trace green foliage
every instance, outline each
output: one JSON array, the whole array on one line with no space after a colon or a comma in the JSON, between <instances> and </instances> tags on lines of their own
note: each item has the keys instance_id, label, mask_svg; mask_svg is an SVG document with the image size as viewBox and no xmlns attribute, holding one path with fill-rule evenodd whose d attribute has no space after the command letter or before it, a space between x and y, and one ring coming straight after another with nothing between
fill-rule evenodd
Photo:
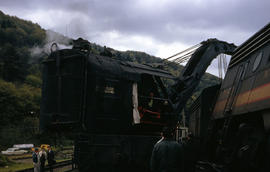
<instances>
[{"instance_id":1,"label":"green foliage","mask_svg":"<svg viewBox=\"0 0 270 172\"><path fill-rule=\"evenodd\" d=\"M7 82L3 80L0 80L0 110L1 108L0 115L0 145L9 145L28 140L34 135L38 133L38 116L40 109L41 89L33 87L29 85L25 84L17 86L11 82Z\"/></svg>"},{"instance_id":2,"label":"green foliage","mask_svg":"<svg viewBox=\"0 0 270 172\"><path fill-rule=\"evenodd\" d=\"M33 114L38 114L39 112L39 107L41 96L41 89L30 86L26 84L21 85L16 87L14 83L3 81L5 80L0 80L0 116L1 119L0 124L5 125L9 123L7 122L11 122L14 123L14 120L18 121L24 118L24 116L28 116Z\"/></svg>"},{"instance_id":3,"label":"green foliage","mask_svg":"<svg viewBox=\"0 0 270 172\"><path fill-rule=\"evenodd\" d=\"M20 100L20 102L24 110L24 114L29 115L33 114L31 113L38 114L40 109L41 93L41 88L34 87L26 84L22 84L18 89L18 92Z\"/></svg>"},{"instance_id":4,"label":"green foliage","mask_svg":"<svg viewBox=\"0 0 270 172\"><path fill-rule=\"evenodd\" d=\"M26 76L30 73L29 70L30 66L29 62L31 58L31 55L29 49L30 48L37 45L43 45L45 41L46 35L45 30L41 29L41 27L37 24L33 24L32 22L19 19L20 18L10 16L3 14L0 10L0 77L7 81L15 82L16 81L23 82Z\"/></svg>"},{"instance_id":5,"label":"green foliage","mask_svg":"<svg viewBox=\"0 0 270 172\"><path fill-rule=\"evenodd\" d=\"M9 82L6 82L2 80L0 80L0 110L1 108L0 115L0 119L1 117L0 123L1 127L3 125L7 125L8 123L9 122L16 119L16 115L19 114L22 107L20 107L20 103L18 102L19 98L18 93L16 89L14 84Z\"/></svg>"},{"instance_id":6,"label":"green foliage","mask_svg":"<svg viewBox=\"0 0 270 172\"><path fill-rule=\"evenodd\" d=\"M27 162L29 163L19 163L21 162L17 163L13 162L13 163L8 165L8 166L0 168L0 171L3 172L13 172L22 170L30 168L33 168L33 163Z\"/></svg>"},{"instance_id":7,"label":"green foliage","mask_svg":"<svg viewBox=\"0 0 270 172\"><path fill-rule=\"evenodd\" d=\"M0 50L0 55L1 71L0 76L5 80L14 82L15 81L23 81L28 73L28 69L30 65L28 63L29 57L30 59L30 54L27 48L25 47L18 48L14 48L11 44L7 43L8 44L4 44L2 48Z\"/></svg>"},{"instance_id":8,"label":"green foliage","mask_svg":"<svg viewBox=\"0 0 270 172\"><path fill-rule=\"evenodd\" d=\"M34 135L38 134L38 130L39 122L38 118L40 109L41 91L41 73L40 69L41 61L36 56L35 58L31 56L31 48L35 46L41 46L45 43L46 33L38 24L33 24L32 22L19 19L19 18L6 15L0 11L0 110L0 146L11 146L12 144L30 141L35 139Z\"/></svg>"},{"instance_id":9,"label":"green foliage","mask_svg":"<svg viewBox=\"0 0 270 172\"><path fill-rule=\"evenodd\" d=\"M11 146L15 144L22 143L37 143L38 141L36 137L34 136L38 135L38 125L39 121L37 117L27 117L22 120L19 121L21 122L16 121L17 125L15 125L12 123L9 124L11 125L5 125L0 131L0 144L3 145L10 147Z\"/></svg>"},{"instance_id":10,"label":"green foliage","mask_svg":"<svg viewBox=\"0 0 270 172\"><path fill-rule=\"evenodd\" d=\"M41 88L41 86L42 82L40 77L33 75L28 75L25 80L25 83L32 86L32 87Z\"/></svg>"},{"instance_id":11,"label":"green foliage","mask_svg":"<svg viewBox=\"0 0 270 172\"><path fill-rule=\"evenodd\" d=\"M0 167L2 167L13 164L14 162L11 161L8 157L1 154L0 155Z\"/></svg>"},{"instance_id":12,"label":"green foliage","mask_svg":"<svg viewBox=\"0 0 270 172\"><path fill-rule=\"evenodd\" d=\"M5 43L9 43L16 47L28 46L31 47L35 45L39 45L43 43L46 37L45 30L41 29L41 28L38 24L34 24L30 21L28 21L22 20L16 17L10 16L3 14L0 10L0 46L4 44Z\"/></svg>"}]
</instances>

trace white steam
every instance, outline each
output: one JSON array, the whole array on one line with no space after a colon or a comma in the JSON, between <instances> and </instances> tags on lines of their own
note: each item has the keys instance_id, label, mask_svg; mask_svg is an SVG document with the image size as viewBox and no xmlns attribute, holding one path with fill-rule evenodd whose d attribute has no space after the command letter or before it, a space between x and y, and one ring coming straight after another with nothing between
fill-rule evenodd
<instances>
[{"instance_id":1,"label":"white steam","mask_svg":"<svg viewBox=\"0 0 270 172\"><path fill-rule=\"evenodd\" d=\"M71 39L60 34L50 30L46 30L46 42L44 46L43 47L37 46L32 47L30 50L33 57L41 56L43 54L47 54L47 55L51 53L51 45L54 43L56 43L58 47L58 49L71 49L72 47L72 39Z\"/></svg>"}]
</instances>

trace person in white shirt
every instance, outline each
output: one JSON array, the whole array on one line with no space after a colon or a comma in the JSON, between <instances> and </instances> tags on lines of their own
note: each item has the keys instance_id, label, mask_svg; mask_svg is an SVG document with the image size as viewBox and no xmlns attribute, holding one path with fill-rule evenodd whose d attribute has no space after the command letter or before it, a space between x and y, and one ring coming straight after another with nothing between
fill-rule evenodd
<instances>
[{"instance_id":1,"label":"person in white shirt","mask_svg":"<svg viewBox=\"0 0 270 172\"><path fill-rule=\"evenodd\" d=\"M40 160L40 172L44 172L45 170L45 164L47 157L47 153L46 153L44 148L41 148L41 151L39 152Z\"/></svg>"}]
</instances>

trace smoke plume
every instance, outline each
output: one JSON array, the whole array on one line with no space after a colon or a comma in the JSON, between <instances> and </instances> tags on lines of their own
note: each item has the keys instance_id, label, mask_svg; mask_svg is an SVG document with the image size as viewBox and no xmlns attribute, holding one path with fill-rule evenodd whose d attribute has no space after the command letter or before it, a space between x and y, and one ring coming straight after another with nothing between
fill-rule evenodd
<instances>
[{"instance_id":1,"label":"smoke plume","mask_svg":"<svg viewBox=\"0 0 270 172\"><path fill-rule=\"evenodd\" d=\"M70 38L64 36L58 33L51 30L46 30L46 39L45 43L43 47L37 46L35 46L30 49L32 57L34 57L43 56L44 54L49 55L51 52L51 46L54 42L55 43L57 44L59 49L70 49L72 48L72 44L73 40Z\"/></svg>"}]
</instances>

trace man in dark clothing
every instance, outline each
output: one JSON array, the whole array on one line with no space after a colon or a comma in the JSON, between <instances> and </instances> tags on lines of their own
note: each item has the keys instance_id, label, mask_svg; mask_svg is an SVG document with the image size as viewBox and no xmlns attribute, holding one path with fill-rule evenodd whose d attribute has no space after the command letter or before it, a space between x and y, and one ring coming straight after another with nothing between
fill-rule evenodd
<instances>
[{"instance_id":1,"label":"man in dark clothing","mask_svg":"<svg viewBox=\"0 0 270 172\"><path fill-rule=\"evenodd\" d=\"M182 146L173 139L173 135L174 131L172 128L168 127L164 127L162 134L162 139L156 143L152 152L151 161L151 171L154 172L178 172L182 171L183 167L183 160L182 155L183 149L182 151Z\"/></svg>"},{"instance_id":2,"label":"man in dark clothing","mask_svg":"<svg viewBox=\"0 0 270 172\"><path fill-rule=\"evenodd\" d=\"M183 144L184 160L183 159L185 166L184 171L187 172L195 172L195 167L197 159L198 161L198 156L200 152L199 151L198 145L196 144L192 133L189 133L187 138L185 140Z\"/></svg>"},{"instance_id":3,"label":"man in dark clothing","mask_svg":"<svg viewBox=\"0 0 270 172\"><path fill-rule=\"evenodd\" d=\"M40 159L39 155L38 148L35 148L35 149L32 155L34 168L34 172L39 172L40 170Z\"/></svg>"},{"instance_id":4,"label":"man in dark clothing","mask_svg":"<svg viewBox=\"0 0 270 172\"><path fill-rule=\"evenodd\" d=\"M52 167L55 162L54 157L54 153L49 145L48 149L48 153L47 158L49 167L51 172L53 171L53 168Z\"/></svg>"}]
</instances>

